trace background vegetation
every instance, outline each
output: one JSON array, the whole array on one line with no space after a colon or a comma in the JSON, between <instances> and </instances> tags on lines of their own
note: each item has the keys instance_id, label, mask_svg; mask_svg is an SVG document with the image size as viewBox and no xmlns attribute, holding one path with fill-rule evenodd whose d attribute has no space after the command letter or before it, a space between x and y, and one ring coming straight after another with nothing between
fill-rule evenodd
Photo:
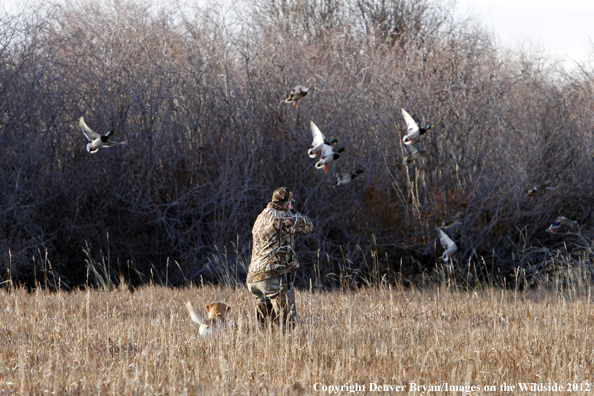
<instances>
[{"instance_id":1,"label":"background vegetation","mask_svg":"<svg viewBox=\"0 0 594 396\"><path fill-rule=\"evenodd\" d=\"M233 8L172 5L159 8L136 0L105 2L84 1L40 6L25 12L0 15L0 282L67 289L85 283L116 285L121 277L134 286L148 281L176 285L192 281L243 282L250 256L252 224L275 188L284 185L294 189L297 209L314 219L315 233L296 239L302 267L297 280L302 285L350 285L381 280L420 284L448 273L457 281L472 285L486 281L501 285L539 282L564 268L578 266L588 277L592 270L592 249L594 81L587 65L566 74L535 54L508 54L496 48L488 34L467 21L455 21L448 7L431 0L264 0L237 2ZM311 142L310 119L348 150L336 164L346 171L367 170L345 189L334 190L334 168L326 173L316 170L305 152ZM423 122L437 125L421 144L428 155L407 167L402 165L403 107ZM456 211L463 211L462 223L449 233L458 241L459 253L453 266L442 267L435 224ZM82 114L96 131L116 130L115 139L129 143L88 155L77 120ZM580 229L568 234L550 235L544 231L557 215L579 216ZM297 82L317 88L295 109L282 101ZM539 198L528 198L525 191L550 179L557 189Z\"/></svg>"}]
</instances>

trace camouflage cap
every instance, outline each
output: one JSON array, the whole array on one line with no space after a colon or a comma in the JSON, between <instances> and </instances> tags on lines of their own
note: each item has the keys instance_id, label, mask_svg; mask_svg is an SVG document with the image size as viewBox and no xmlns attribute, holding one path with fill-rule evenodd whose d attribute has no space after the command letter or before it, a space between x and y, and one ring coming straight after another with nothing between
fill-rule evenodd
<instances>
[{"instance_id":1,"label":"camouflage cap","mask_svg":"<svg viewBox=\"0 0 594 396\"><path fill-rule=\"evenodd\" d=\"M272 202L284 203L285 202L292 200L293 195L290 189L286 187L280 187L274 191L272 198Z\"/></svg>"}]
</instances>

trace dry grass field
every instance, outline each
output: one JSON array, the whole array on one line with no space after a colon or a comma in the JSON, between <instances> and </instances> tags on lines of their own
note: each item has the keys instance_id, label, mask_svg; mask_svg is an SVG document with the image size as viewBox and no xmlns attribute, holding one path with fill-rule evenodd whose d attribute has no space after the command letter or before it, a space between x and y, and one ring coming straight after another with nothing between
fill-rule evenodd
<instances>
[{"instance_id":1,"label":"dry grass field","mask_svg":"<svg viewBox=\"0 0 594 396\"><path fill-rule=\"evenodd\" d=\"M84 290L69 293L27 292L21 288L11 292L0 291L0 351L0 394L103 394L107 395L264 394L379 394L375 387L380 386L390 394L414 390L414 386L429 386L427 394L559 394L567 392L568 382L581 394L593 392L588 381L594 378L593 317L590 291L559 292L545 291L515 292L495 288L466 292L441 287L423 291L388 288L370 288L344 292L322 292L298 291L297 300L300 324L294 331L283 333L276 330L257 328L252 310L252 298L246 289L208 287L175 289L149 286L131 292L125 288L112 291ZM233 308L228 327L211 338L200 338L183 305L188 299L203 312L203 305L215 300L227 301ZM521 392L519 383L534 383L540 388ZM547 389L555 384L564 388L564 392ZM501 388L504 383L517 388Z\"/></svg>"}]
</instances>

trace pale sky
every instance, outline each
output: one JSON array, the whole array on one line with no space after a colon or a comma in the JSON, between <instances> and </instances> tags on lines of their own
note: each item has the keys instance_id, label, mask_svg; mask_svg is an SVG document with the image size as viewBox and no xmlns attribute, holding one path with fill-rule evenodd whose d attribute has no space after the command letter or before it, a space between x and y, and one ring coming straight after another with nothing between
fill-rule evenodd
<instances>
[{"instance_id":1,"label":"pale sky","mask_svg":"<svg viewBox=\"0 0 594 396\"><path fill-rule=\"evenodd\" d=\"M547 54L563 61L565 65L571 67L577 61L583 62L590 60L590 66L594 63L594 0L470 0L457 0L457 11L463 15L474 15L489 31L493 32L498 44L511 49L526 48L540 48Z\"/></svg>"},{"instance_id":2,"label":"pale sky","mask_svg":"<svg viewBox=\"0 0 594 396\"><path fill-rule=\"evenodd\" d=\"M594 67L594 0L457 0L456 9L460 17L472 15L487 29L493 33L497 44L510 49L517 49L523 47L527 49L541 48L545 54L563 61L566 66L572 67L576 61L584 62L589 61ZM7 8L12 11L18 6L32 2L30 0L1 0L0 8ZM186 3L203 3L208 0L190 0ZM443 0L445 5L450 0Z\"/></svg>"}]
</instances>

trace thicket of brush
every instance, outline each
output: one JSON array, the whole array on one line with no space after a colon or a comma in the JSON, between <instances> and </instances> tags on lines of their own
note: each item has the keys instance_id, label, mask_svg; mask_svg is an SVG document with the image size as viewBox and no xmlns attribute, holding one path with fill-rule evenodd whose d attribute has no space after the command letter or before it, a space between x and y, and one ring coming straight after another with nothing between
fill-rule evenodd
<instances>
[{"instance_id":1,"label":"thicket of brush","mask_svg":"<svg viewBox=\"0 0 594 396\"><path fill-rule=\"evenodd\" d=\"M531 281L562 266L580 265L589 273L592 268L593 148L594 84L588 67L564 74L537 56L505 54L495 47L490 36L470 23L455 21L450 10L431 0L294 0L263 0L236 3L234 8L179 6L155 7L134 0L103 3L84 1L69 5L43 5L34 10L0 16L0 281L72 287L83 282L124 278L135 285L151 279L176 285L191 280L243 281L251 252L251 226L277 186L293 188L297 209L314 219L315 233L296 239L302 267L298 276L304 284L312 278L321 283L384 279L417 282L434 274L441 248L434 228L447 214L463 211L462 222L450 235L461 236L456 264L446 270L468 283ZM367 170L350 185L334 191L334 167L327 173L316 170L305 152L311 142L310 119L348 150L335 165L346 171ZM437 125L420 144L428 155L407 167L402 165L403 107L422 122ZM115 139L129 143L89 155L76 120L82 115L96 132L116 131ZM579 216L580 232L552 236L543 232L557 215ZM316 88L296 109L282 102L296 83ZM539 198L526 198L526 190L549 179L559 188Z\"/></svg>"}]
</instances>

